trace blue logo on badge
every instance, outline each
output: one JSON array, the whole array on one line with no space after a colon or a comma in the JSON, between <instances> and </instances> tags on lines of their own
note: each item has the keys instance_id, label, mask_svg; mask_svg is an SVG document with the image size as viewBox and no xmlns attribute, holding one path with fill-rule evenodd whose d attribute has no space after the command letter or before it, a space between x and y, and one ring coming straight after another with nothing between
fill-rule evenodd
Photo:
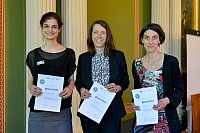
<instances>
[{"instance_id":1,"label":"blue logo on badge","mask_svg":"<svg viewBox=\"0 0 200 133\"><path fill-rule=\"evenodd\" d=\"M98 90L97 86L96 88L95 86L93 89L94 92L97 92Z\"/></svg>"},{"instance_id":2,"label":"blue logo on badge","mask_svg":"<svg viewBox=\"0 0 200 133\"><path fill-rule=\"evenodd\" d=\"M42 78L40 81L40 84L44 84L45 82L44 78L43 80Z\"/></svg>"},{"instance_id":3,"label":"blue logo on badge","mask_svg":"<svg viewBox=\"0 0 200 133\"><path fill-rule=\"evenodd\" d=\"M141 95L137 94L135 95L136 99L139 99L141 97L139 96Z\"/></svg>"}]
</instances>

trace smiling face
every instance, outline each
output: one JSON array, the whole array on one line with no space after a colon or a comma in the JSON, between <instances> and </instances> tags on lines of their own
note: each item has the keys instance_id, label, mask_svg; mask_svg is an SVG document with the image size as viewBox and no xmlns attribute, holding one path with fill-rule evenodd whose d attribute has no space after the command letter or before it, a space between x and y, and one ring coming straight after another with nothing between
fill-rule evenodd
<instances>
[{"instance_id":1,"label":"smiling face","mask_svg":"<svg viewBox=\"0 0 200 133\"><path fill-rule=\"evenodd\" d=\"M143 45L144 43L144 47L146 51L146 52L151 53L157 52L158 50L158 46L159 48L160 41L158 33L152 30L148 30L146 31L145 31L142 40L141 38Z\"/></svg>"},{"instance_id":2,"label":"smiling face","mask_svg":"<svg viewBox=\"0 0 200 133\"><path fill-rule=\"evenodd\" d=\"M99 24L95 24L93 27L92 36L92 40L94 44L94 46L96 49L99 48L105 48L105 44L107 37L106 29Z\"/></svg>"},{"instance_id":3,"label":"smiling face","mask_svg":"<svg viewBox=\"0 0 200 133\"><path fill-rule=\"evenodd\" d=\"M42 32L45 38L49 40L57 39L58 35L60 31L57 20L52 18L50 19L48 19L43 23Z\"/></svg>"}]
</instances>

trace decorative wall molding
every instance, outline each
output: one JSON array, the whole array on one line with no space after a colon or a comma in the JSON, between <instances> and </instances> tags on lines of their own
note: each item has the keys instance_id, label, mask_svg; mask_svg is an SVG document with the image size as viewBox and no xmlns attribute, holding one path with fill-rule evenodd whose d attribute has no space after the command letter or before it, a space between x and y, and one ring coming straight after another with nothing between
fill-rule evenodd
<instances>
[{"instance_id":1,"label":"decorative wall molding","mask_svg":"<svg viewBox=\"0 0 200 133\"><path fill-rule=\"evenodd\" d=\"M170 34L169 39L170 37L169 44L169 54L171 54L177 57L179 61L179 64L181 64L181 0L170 0L170 21L171 19L170 26Z\"/></svg>"},{"instance_id":2,"label":"decorative wall molding","mask_svg":"<svg viewBox=\"0 0 200 133\"><path fill-rule=\"evenodd\" d=\"M169 43L169 29L170 31L169 27L170 23L169 14L169 0L152 0L152 6L151 10L152 8L151 21L152 23L156 23L160 25L163 29L165 33L165 42L161 45L160 46L160 51L165 53L169 54L169 45L172 45L170 44Z\"/></svg>"},{"instance_id":3,"label":"decorative wall molding","mask_svg":"<svg viewBox=\"0 0 200 133\"><path fill-rule=\"evenodd\" d=\"M56 12L56 0L26 0L26 53L27 53L35 48L40 46L44 44L44 41L42 37L42 33L40 27L40 20L43 14L50 11ZM29 110L28 105L31 95L27 88L26 95L26 133L28 133L28 120ZM28 68L26 68L26 86L28 86Z\"/></svg>"},{"instance_id":4,"label":"decorative wall molding","mask_svg":"<svg viewBox=\"0 0 200 133\"><path fill-rule=\"evenodd\" d=\"M166 38L164 44L163 43L160 47L160 51L162 52L176 56L179 60L180 65L181 63L181 0L152 0L152 9L151 20L153 23L157 23L160 24L163 29L165 33Z\"/></svg>"},{"instance_id":5,"label":"decorative wall molding","mask_svg":"<svg viewBox=\"0 0 200 133\"><path fill-rule=\"evenodd\" d=\"M5 41L4 36L4 9L4 1L2 0L0 0L0 133L4 133L4 123L5 125L4 121L5 117L4 119L5 107L4 109L5 102L4 97L5 99L4 94L5 88L4 81L5 77L4 62L4 42L5 44L4 39Z\"/></svg>"},{"instance_id":6,"label":"decorative wall molding","mask_svg":"<svg viewBox=\"0 0 200 133\"><path fill-rule=\"evenodd\" d=\"M87 0L61 0L61 11L63 23L64 23L62 29L62 44L66 46L67 47L71 48L75 51L76 55L76 61L78 61L78 57L79 55L87 50L87 4ZM82 131L80 121L76 114L79 106L80 98L80 97L77 91L74 89L72 97L72 112L73 118L72 123L73 121L73 132L77 133L81 133ZM74 77L76 74L75 72Z\"/></svg>"}]
</instances>

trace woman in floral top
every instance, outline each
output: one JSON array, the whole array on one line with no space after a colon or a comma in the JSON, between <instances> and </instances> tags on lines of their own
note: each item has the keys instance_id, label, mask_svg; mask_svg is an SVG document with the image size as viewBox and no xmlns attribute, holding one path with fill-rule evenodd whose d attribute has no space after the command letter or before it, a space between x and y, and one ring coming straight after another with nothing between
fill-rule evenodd
<instances>
[{"instance_id":1,"label":"woman in floral top","mask_svg":"<svg viewBox=\"0 0 200 133\"><path fill-rule=\"evenodd\" d=\"M134 60L132 66L132 72L134 79L134 88L137 89L156 86L157 92L158 104L153 106L152 108L158 111L158 123L149 125L138 125L134 119L134 128L133 133L145 133L149 132L154 133L181 133L181 128L178 116L176 109L179 104L180 103L184 93L184 88L182 78L179 67L179 64L177 58L160 52L158 47L164 42L165 38L165 34L160 25L156 24L149 24L142 29L140 33L140 44L143 45L146 51L146 55L139 59ZM132 106L135 111L140 111L140 107L134 104L133 101Z\"/></svg>"}]
</instances>

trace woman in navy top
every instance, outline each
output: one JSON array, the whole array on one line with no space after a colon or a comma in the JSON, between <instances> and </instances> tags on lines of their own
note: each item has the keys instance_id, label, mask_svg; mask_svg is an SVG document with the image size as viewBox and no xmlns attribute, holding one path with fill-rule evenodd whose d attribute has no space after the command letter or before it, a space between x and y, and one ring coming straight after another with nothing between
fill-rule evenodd
<instances>
[{"instance_id":1,"label":"woman in navy top","mask_svg":"<svg viewBox=\"0 0 200 133\"><path fill-rule=\"evenodd\" d=\"M63 24L60 18L56 13L52 12L48 12L41 17L40 24L41 28L45 43L45 44L40 47L33 50L28 53L26 63L29 69L29 75L30 75L28 84L28 88L32 96L29 103L30 111L28 123L28 132L31 133L72 133L72 127L71 104L72 94L74 87L74 78L73 74L76 68L75 61L75 53L71 48L66 48L62 45L57 42L57 37L60 32L62 24ZM50 75L55 76L64 77L63 90L59 94L60 97L62 97L61 105L59 113L40 110L34 110L35 101L35 97L42 95L42 89L37 86L38 74Z\"/></svg>"}]
</instances>

